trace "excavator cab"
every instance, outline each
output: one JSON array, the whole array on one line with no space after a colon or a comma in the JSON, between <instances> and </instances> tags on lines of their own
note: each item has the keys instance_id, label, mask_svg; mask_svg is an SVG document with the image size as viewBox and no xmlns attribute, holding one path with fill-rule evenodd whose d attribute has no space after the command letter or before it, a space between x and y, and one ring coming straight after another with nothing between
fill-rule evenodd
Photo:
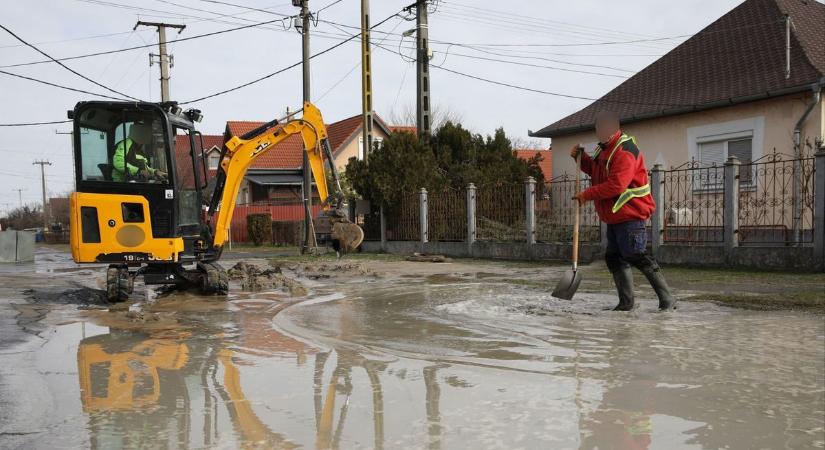
<instances>
[{"instance_id":1,"label":"excavator cab","mask_svg":"<svg viewBox=\"0 0 825 450\"><path fill-rule=\"evenodd\" d=\"M200 114L195 111L180 113L174 107L148 103L82 102L73 110L76 184L72 210L78 213L78 227L74 227L73 254L77 262L146 263L157 261L178 261L196 257L194 249L202 234L209 231L200 214L205 172L193 120ZM182 138L189 141L186 146L190 151L188 157L177 158L175 142Z\"/></svg>"},{"instance_id":2,"label":"excavator cab","mask_svg":"<svg viewBox=\"0 0 825 450\"><path fill-rule=\"evenodd\" d=\"M201 136L194 128L203 115L196 109L183 110L174 102L159 103L90 101L78 103L69 114L74 123L73 137L76 181L76 190L71 196L70 241L73 258L77 263L107 263L107 298L111 301L124 301L132 291L135 278L142 275L146 284L167 284L199 287L205 294L226 294L228 287L226 272L217 262L229 237L229 228L241 181L254 159L276 148L277 143L294 134L301 134L324 209L323 220L331 229L329 239L348 249L355 249L363 239L363 230L350 222L341 208L343 198L334 165L329 164L334 184L327 185L325 158L333 160L323 119L316 106L306 103L302 119L275 120L241 137L234 137L224 147L217 176L209 182Z\"/></svg>"}]
</instances>

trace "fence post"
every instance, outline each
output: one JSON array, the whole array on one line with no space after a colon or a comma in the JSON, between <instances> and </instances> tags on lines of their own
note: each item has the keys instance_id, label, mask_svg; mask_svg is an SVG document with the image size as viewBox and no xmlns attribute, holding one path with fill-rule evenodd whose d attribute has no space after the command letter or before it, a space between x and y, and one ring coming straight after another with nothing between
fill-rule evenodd
<instances>
[{"instance_id":1,"label":"fence post","mask_svg":"<svg viewBox=\"0 0 825 450\"><path fill-rule=\"evenodd\" d=\"M380 220L380 230L381 250L386 253L387 250L387 236L386 217L385 213L384 204L382 203L379 210Z\"/></svg>"},{"instance_id":2,"label":"fence post","mask_svg":"<svg viewBox=\"0 0 825 450\"><path fill-rule=\"evenodd\" d=\"M652 197L656 207L651 218L651 237L652 255L658 256L659 249L663 242L664 222L664 167L660 164L655 164L651 172L650 183Z\"/></svg>"},{"instance_id":3,"label":"fence post","mask_svg":"<svg viewBox=\"0 0 825 450\"><path fill-rule=\"evenodd\" d=\"M467 205L467 234L466 238L469 249L471 250L476 238L476 186L471 182L467 187L467 199L466 197Z\"/></svg>"},{"instance_id":4,"label":"fence post","mask_svg":"<svg viewBox=\"0 0 825 450\"><path fill-rule=\"evenodd\" d=\"M815 155L814 180L814 230L814 262L820 271L825 271L825 147L821 147Z\"/></svg>"},{"instance_id":5,"label":"fence post","mask_svg":"<svg viewBox=\"0 0 825 450\"><path fill-rule=\"evenodd\" d=\"M424 246L428 241L428 194L426 188L421 188L419 193L420 203L420 231L421 247L421 251L424 252Z\"/></svg>"},{"instance_id":6,"label":"fence post","mask_svg":"<svg viewBox=\"0 0 825 450\"><path fill-rule=\"evenodd\" d=\"M525 182L525 197L526 225L525 231L526 233L526 244L535 244L536 242L535 230L536 224L535 208L536 196L536 180L532 177L528 177Z\"/></svg>"},{"instance_id":7,"label":"fence post","mask_svg":"<svg viewBox=\"0 0 825 450\"><path fill-rule=\"evenodd\" d=\"M733 249L739 246L738 224L739 202L739 172L740 162L735 156L731 156L725 163L724 168L724 233L725 255L728 260L733 257Z\"/></svg>"}]
</instances>

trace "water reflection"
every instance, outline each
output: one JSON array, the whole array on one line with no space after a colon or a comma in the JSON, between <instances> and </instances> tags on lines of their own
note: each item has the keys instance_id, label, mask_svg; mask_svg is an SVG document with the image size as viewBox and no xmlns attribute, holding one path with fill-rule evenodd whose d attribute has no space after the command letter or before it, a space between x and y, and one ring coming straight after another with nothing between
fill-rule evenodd
<instances>
[{"instance_id":1,"label":"water reflection","mask_svg":"<svg viewBox=\"0 0 825 450\"><path fill-rule=\"evenodd\" d=\"M808 447L823 446L823 324L802 316L785 315L780 322L767 315L736 312L683 312L680 320L656 317L629 318L578 316L528 317L496 311L495 321L477 314L446 314L437 309L452 293L444 290L438 302L428 293L410 290L391 299L353 298L292 308L274 320L284 304L260 299L233 302L226 310L187 313L179 331L138 332L113 329L106 333L81 339L77 352L79 395L93 448L149 447L188 448L518 448L645 449L649 448ZM306 337L287 326L308 330ZM490 301L477 292L478 302ZM810 341L820 346L799 346Z\"/></svg>"}]
</instances>

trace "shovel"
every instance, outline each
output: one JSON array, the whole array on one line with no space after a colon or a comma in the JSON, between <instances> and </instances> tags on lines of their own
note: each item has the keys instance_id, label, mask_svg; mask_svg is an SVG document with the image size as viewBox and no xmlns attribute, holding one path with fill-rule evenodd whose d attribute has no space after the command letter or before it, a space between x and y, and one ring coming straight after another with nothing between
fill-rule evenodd
<instances>
[{"instance_id":1,"label":"shovel","mask_svg":"<svg viewBox=\"0 0 825 450\"><path fill-rule=\"evenodd\" d=\"M559 282L551 295L559 299L570 300L572 299L580 284L581 280L581 276L577 269L579 242L580 212L580 204L578 200L575 200L575 215L573 233L572 258L572 270L566 271L563 277ZM576 193L580 192L581 156L581 148L576 159L577 163L575 186Z\"/></svg>"}]
</instances>

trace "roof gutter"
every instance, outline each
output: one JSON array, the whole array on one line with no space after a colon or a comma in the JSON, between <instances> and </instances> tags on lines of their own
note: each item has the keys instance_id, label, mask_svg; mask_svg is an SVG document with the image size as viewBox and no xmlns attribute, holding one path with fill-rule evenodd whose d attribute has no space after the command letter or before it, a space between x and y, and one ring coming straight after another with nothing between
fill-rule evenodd
<instances>
[{"instance_id":1,"label":"roof gutter","mask_svg":"<svg viewBox=\"0 0 825 450\"><path fill-rule=\"evenodd\" d=\"M794 133L793 133L795 156L799 156L801 152L801 129L814 107L820 103L821 99L821 92L825 84L825 77L822 77L819 82L812 85L811 87L813 95L812 98L803 114L797 122L794 128Z\"/></svg>"},{"instance_id":2,"label":"roof gutter","mask_svg":"<svg viewBox=\"0 0 825 450\"><path fill-rule=\"evenodd\" d=\"M808 91L812 89L812 84L808 84L775 90L752 95L730 98L700 105L667 109L625 117L621 119L622 124L637 122L652 119L708 110L789 95ZM593 130L595 125L591 123L562 128L545 133L539 132L528 132L529 137L551 138ZM825 78L824 78L813 84L813 89L818 93L822 88L825 83Z\"/></svg>"}]
</instances>

